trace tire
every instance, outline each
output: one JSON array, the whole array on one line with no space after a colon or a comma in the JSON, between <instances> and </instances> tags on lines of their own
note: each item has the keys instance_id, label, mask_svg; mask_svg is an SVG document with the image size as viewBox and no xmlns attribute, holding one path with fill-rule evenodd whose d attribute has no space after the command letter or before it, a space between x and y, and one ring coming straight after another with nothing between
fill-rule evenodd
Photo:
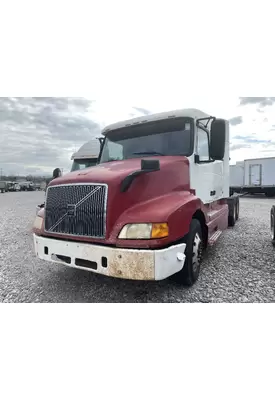
<instances>
[{"instance_id":1,"label":"tire","mask_svg":"<svg viewBox=\"0 0 275 400\"><path fill-rule=\"evenodd\" d=\"M228 224L229 227L234 227L236 222L236 208L237 200L236 202L234 198L229 200L231 201L228 203L229 207Z\"/></svg>"},{"instance_id":2,"label":"tire","mask_svg":"<svg viewBox=\"0 0 275 400\"><path fill-rule=\"evenodd\" d=\"M271 210L271 220L270 222L271 234L272 243L275 247L275 206L273 206Z\"/></svg>"},{"instance_id":3,"label":"tire","mask_svg":"<svg viewBox=\"0 0 275 400\"><path fill-rule=\"evenodd\" d=\"M228 218L228 226L230 227L234 227L235 225L236 220L235 219L233 215L229 215Z\"/></svg>"},{"instance_id":4,"label":"tire","mask_svg":"<svg viewBox=\"0 0 275 400\"><path fill-rule=\"evenodd\" d=\"M236 206L235 204L236 210L236 221L238 221L239 217L239 198L236 202Z\"/></svg>"},{"instance_id":5,"label":"tire","mask_svg":"<svg viewBox=\"0 0 275 400\"><path fill-rule=\"evenodd\" d=\"M196 219L193 219L190 225L189 233L188 234L183 241L186 245L185 255L186 257L182 270L181 270L173 276L173 280L178 283L182 285L192 286L197 280L199 276L202 258L203 248L202 230L200 222Z\"/></svg>"}]
</instances>

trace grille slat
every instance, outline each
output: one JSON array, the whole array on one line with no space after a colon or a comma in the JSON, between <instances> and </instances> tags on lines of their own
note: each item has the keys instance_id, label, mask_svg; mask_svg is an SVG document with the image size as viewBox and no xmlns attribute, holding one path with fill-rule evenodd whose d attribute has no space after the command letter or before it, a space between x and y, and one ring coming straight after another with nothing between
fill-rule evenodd
<instances>
[{"instance_id":1,"label":"grille slat","mask_svg":"<svg viewBox=\"0 0 275 400\"><path fill-rule=\"evenodd\" d=\"M49 233L62 234L94 238L105 238L106 228L106 221L107 191L107 185L101 184L79 184L77 185L62 185L49 187L47 191L45 210L45 231Z\"/></svg>"}]
</instances>

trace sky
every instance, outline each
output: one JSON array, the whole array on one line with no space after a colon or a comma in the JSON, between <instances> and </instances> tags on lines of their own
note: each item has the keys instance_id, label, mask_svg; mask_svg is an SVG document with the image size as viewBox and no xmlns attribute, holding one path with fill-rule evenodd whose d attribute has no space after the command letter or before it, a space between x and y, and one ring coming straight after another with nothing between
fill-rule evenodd
<instances>
[{"instance_id":1,"label":"sky","mask_svg":"<svg viewBox=\"0 0 275 400\"><path fill-rule=\"evenodd\" d=\"M59 167L66 171L70 168L72 154L87 141L101 136L101 130L108 123L116 120L145 115L148 111L140 107L132 106L117 108L115 112L111 106L106 116L104 110L108 105L102 105L96 101L81 97L0 97L0 166L3 174L9 174L22 175L26 174L41 175L51 173L55 167Z\"/></svg>"},{"instance_id":2,"label":"sky","mask_svg":"<svg viewBox=\"0 0 275 400\"><path fill-rule=\"evenodd\" d=\"M14 174L18 175L29 174L37 175L50 173L57 166L67 171L70 166L72 153L88 140L99 137L104 126L116 121L156 112L169 110L169 103L157 106L152 103L143 108L143 104L119 104L115 105L82 97L0 97L0 147L1 151L0 166L5 174ZM191 103L191 107L196 106L218 117L222 116L230 120L230 150L231 164L244 159L251 158L275 156L275 97L235 97L222 115L219 114L220 105L213 102L210 111L209 101L205 105L203 99L198 99L197 104ZM189 107L188 100L181 100L182 108Z\"/></svg>"},{"instance_id":3,"label":"sky","mask_svg":"<svg viewBox=\"0 0 275 400\"><path fill-rule=\"evenodd\" d=\"M27 0L23 2L11 0L4 5L1 11L0 37L5 38L1 43L0 106L0 168L5 173L22 174L50 174L55 166L69 170L72 153L86 141L99 135L102 128L109 123L144 114L186 108L198 108L205 112L231 121L231 163L248 158L275 156L275 102L273 97L239 97L245 95L252 96L275 92L273 50L273 1L253 2L239 1L237 7L232 2L225 7L223 2L213 0L203 1L166 1L155 3L148 0L88 1L82 0L66 2L66 10L61 2L49 0L43 11L37 1Z\"/></svg>"}]
</instances>

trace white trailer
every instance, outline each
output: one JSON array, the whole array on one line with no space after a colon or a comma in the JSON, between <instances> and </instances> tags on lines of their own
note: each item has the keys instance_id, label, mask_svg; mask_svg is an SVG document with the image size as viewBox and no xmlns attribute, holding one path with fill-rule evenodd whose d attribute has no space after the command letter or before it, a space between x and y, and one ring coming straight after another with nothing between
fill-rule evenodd
<instances>
[{"instance_id":1,"label":"white trailer","mask_svg":"<svg viewBox=\"0 0 275 400\"><path fill-rule=\"evenodd\" d=\"M253 194L264 193L266 196L271 197L275 196L275 157L268 158L263 158L244 160L244 184L243 191Z\"/></svg>"},{"instance_id":2,"label":"white trailer","mask_svg":"<svg viewBox=\"0 0 275 400\"><path fill-rule=\"evenodd\" d=\"M238 162L234 165L230 165L230 191L231 195L234 193L241 193L244 186L244 162Z\"/></svg>"}]
</instances>

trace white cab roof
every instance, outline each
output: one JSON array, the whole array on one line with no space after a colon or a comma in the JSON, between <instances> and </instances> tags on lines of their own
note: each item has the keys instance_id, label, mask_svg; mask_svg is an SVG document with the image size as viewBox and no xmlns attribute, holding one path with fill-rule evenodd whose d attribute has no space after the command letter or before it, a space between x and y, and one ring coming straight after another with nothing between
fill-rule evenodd
<instances>
[{"instance_id":1,"label":"white cab roof","mask_svg":"<svg viewBox=\"0 0 275 400\"><path fill-rule=\"evenodd\" d=\"M163 120L174 117L174 118L181 117L187 117L196 119L203 118L207 118L211 116L197 109L183 109L181 110L177 110L148 115L127 120L118 122L105 127L102 132L102 135L106 135L106 133L110 131L128 126L139 123L151 122L159 120Z\"/></svg>"},{"instance_id":2,"label":"white cab roof","mask_svg":"<svg viewBox=\"0 0 275 400\"><path fill-rule=\"evenodd\" d=\"M100 150L100 144L98 139L93 139L89 141L82 145L78 151L72 155L72 161L73 159L98 158Z\"/></svg>"}]
</instances>

